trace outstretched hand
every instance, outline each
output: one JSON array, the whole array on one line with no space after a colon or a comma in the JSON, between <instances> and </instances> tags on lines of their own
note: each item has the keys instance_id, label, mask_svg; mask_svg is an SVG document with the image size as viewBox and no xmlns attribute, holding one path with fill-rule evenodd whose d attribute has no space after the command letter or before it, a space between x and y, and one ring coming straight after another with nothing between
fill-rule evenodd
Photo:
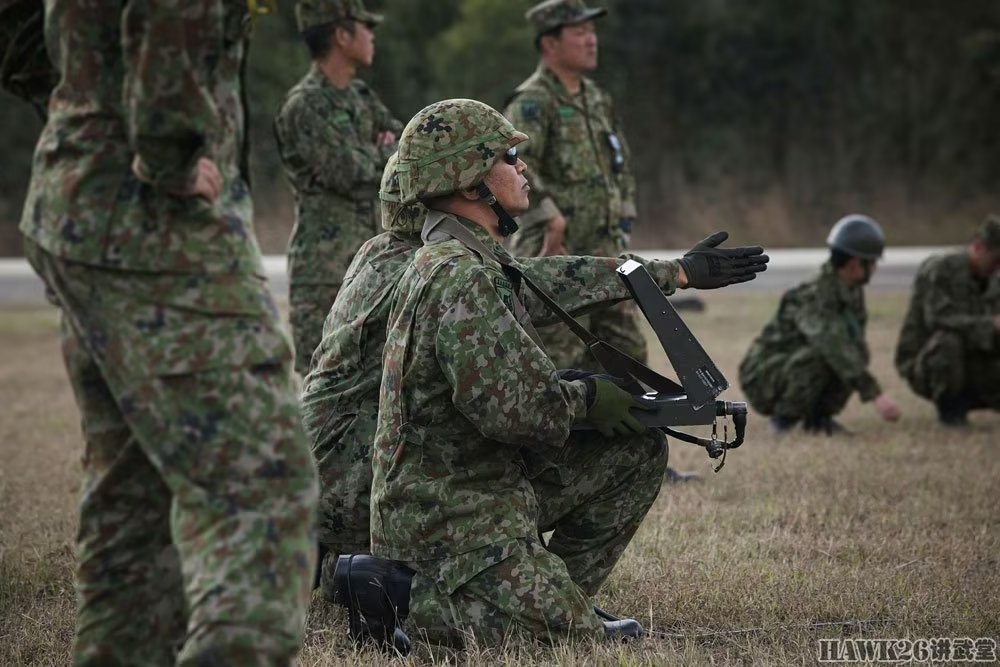
<instances>
[{"instance_id":1,"label":"outstretched hand","mask_svg":"<svg viewBox=\"0 0 1000 667\"><path fill-rule=\"evenodd\" d=\"M763 253L763 248L759 246L752 246L729 248L718 247L729 238L728 232L719 231L702 240L678 260L687 278L687 286L699 289L714 289L753 280L758 273L766 270L769 257Z\"/></svg>"}]
</instances>

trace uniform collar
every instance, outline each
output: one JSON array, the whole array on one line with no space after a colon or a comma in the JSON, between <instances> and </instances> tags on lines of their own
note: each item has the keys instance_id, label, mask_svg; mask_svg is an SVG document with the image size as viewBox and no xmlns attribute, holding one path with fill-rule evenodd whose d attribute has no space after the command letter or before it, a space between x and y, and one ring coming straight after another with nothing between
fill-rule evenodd
<instances>
[{"instance_id":1,"label":"uniform collar","mask_svg":"<svg viewBox=\"0 0 1000 667\"><path fill-rule=\"evenodd\" d=\"M562 102L572 103L586 95L592 85L591 81L586 77L581 77L581 87L578 95L571 95L553 71L548 68L543 64L539 63L536 74L543 83L552 90Z\"/></svg>"}]
</instances>

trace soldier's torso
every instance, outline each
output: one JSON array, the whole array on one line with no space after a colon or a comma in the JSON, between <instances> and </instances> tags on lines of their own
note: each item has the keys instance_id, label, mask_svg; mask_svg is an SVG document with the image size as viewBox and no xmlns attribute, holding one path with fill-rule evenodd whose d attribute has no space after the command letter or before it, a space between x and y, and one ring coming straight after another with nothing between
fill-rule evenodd
<instances>
[{"instance_id":1,"label":"soldier's torso","mask_svg":"<svg viewBox=\"0 0 1000 667\"><path fill-rule=\"evenodd\" d=\"M827 264L818 277L791 289L783 295L776 315L766 326L750 348L743 369L753 380L753 368L771 367L767 362L776 357L785 357L811 343L802 331L803 320L810 320L820 327L825 322L841 321L844 325L843 330L847 332L847 339L840 342L858 350L863 360L867 362L869 355L865 334L867 316L862 287L851 288L841 285Z\"/></svg>"},{"instance_id":2,"label":"soldier's torso","mask_svg":"<svg viewBox=\"0 0 1000 667\"><path fill-rule=\"evenodd\" d=\"M437 338L438 324L455 301L451 295L471 281L470 273L486 271L499 291L513 288L497 264L480 259L455 240L422 247L401 281L385 347L378 430L373 462L372 511L372 552L401 560L421 560L445 557L532 533L537 510L533 492L522 470L524 464L516 448L485 438L452 403L452 391L464 391L460 385L454 389L441 370L438 357L448 354L447 344ZM472 338L452 343L482 351L482 378L496 371L493 341ZM488 395L483 395L483 410L490 409ZM467 391L482 391L482 386L468 386Z\"/></svg>"},{"instance_id":3,"label":"soldier's torso","mask_svg":"<svg viewBox=\"0 0 1000 667\"><path fill-rule=\"evenodd\" d=\"M930 257L922 263L917 272L909 306L900 335L897 353L897 364L905 365L914 358L930 337L935 333L932 323L927 322L924 313L929 300L946 300L952 313L956 315L977 316L988 316L1000 312L1000 282L994 278L992 282L978 280L972 274L965 251L955 253Z\"/></svg>"},{"instance_id":4,"label":"soldier's torso","mask_svg":"<svg viewBox=\"0 0 1000 667\"><path fill-rule=\"evenodd\" d=\"M389 316L398 283L421 243L418 236L403 237L392 233L383 233L367 242L360 250L349 268L343 285L326 321L317 363L305 380L301 400L304 417L313 439L332 437L341 432L356 418L370 419L378 411L378 392L382 375L382 356Z\"/></svg>"},{"instance_id":5,"label":"soldier's torso","mask_svg":"<svg viewBox=\"0 0 1000 667\"><path fill-rule=\"evenodd\" d=\"M275 121L279 146L284 168L296 199L295 224L288 246L290 276L295 283L336 283L355 249L378 232L378 182L359 183L348 193L335 192L314 178L315 168L328 166L308 164L309 158L298 154L291 143L281 139L293 132L312 137L320 144L327 135L326 128L297 126L291 122L292 105L307 105L337 133L338 151L346 151L360 159L375 161L376 117L376 97L361 80L355 80L344 90L335 89L316 69L312 69L288 94L282 110ZM354 164L342 164L347 174L355 171ZM330 157L329 163L343 159Z\"/></svg>"},{"instance_id":6,"label":"soldier's torso","mask_svg":"<svg viewBox=\"0 0 1000 667\"><path fill-rule=\"evenodd\" d=\"M135 82L126 77L122 52L135 59L139 56L124 49L119 28L123 19L122 3L115 0L98 0L86 3L52 0L47 3L46 39L51 55L64 76L51 97L49 119L36 147L32 181L21 222L21 230L48 252L77 262L123 269L189 272L263 272L252 226L252 204L242 168L245 130L240 77L249 25L246 3L230 0L221 4L218 19L224 27L224 36L213 53L215 69L201 68L192 71L204 94L211 97L218 112L217 130L207 137L206 154L216 162L224 178L222 193L213 205L200 198L181 198L158 193L132 176L124 101Z\"/></svg>"},{"instance_id":7,"label":"soldier's torso","mask_svg":"<svg viewBox=\"0 0 1000 667\"><path fill-rule=\"evenodd\" d=\"M592 254L592 247L618 232L619 219L625 215L629 196L625 183L630 167L622 133L616 124L611 98L590 79L584 79L580 93L570 96L551 74L540 69L519 87L511 100L511 105L520 104L527 105L520 111L526 115L539 114L550 120L547 131L545 154L533 156L529 168L537 169L549 189L554 200L569 223L566 241L570 254ZM622 147L618 152L612 146L616 139ZM523 93L530 93L530 100L521 99Z\"/></svg>"}]
</instances>

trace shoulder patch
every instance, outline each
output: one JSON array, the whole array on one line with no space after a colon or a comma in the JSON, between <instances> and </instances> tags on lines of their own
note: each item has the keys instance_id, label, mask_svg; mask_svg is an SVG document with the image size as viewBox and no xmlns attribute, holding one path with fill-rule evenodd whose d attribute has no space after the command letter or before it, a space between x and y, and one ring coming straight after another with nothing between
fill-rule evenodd
<instances>
[{"instance_id":1,"label":"shoulder patch","mask_svg":"<svg viewBox=\"0 0 1000 667\"><path fill-rule=\"evenodd\" d=\"M513 285L506 277L498 276L493 277L494 286L500 298L510 311L514 311L513 290Z\"/></svg>"},{"instance_id":2,"label":"shoulder patch","mask_svg":"<svg viewBox=\"0 0 1000 667\"><path fill-rule=\"evenodd\" d=\"M528 121L538 120L540 111L538 102L532 99L522 100L520 104L520 110L523 120Z\"/></svg>"}]
</instances>

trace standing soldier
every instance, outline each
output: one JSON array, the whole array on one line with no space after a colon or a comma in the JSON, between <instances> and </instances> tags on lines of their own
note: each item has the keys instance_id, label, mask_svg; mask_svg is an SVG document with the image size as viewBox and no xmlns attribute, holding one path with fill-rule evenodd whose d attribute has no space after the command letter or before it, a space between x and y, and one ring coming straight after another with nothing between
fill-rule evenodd
<instances>
[{"instance_id":1,"label":"standing soldier","mask_svg":"<svg viewBox=\"0 0 1000 667\"><path fill-rule=\"evenodd\" d=\"M777 313L754 342L740 366L740 383L754 410L771 417L772 431L784 433L801 421L805 430L829 434L846 432L832 417L843 409L851 395L857 391L862 401L873 401L880 416L887 421L896 421L901 414L894 400L880 389L880 385L868 370L869 351L865 338L866 313L863 288L869 281L883 252L885 243L882 229L873 219L862 215L849 215L837 221L826 240L831 250L830 259L822 267L819 276L784 293Z\"/></svg>"},{"instance_id":2,"label":"standing soldier","mask_svg":"<svg viewBox=\"0 0 1000 667\"><path fill-rule=\"evenodd\" d=\"M909 308L896 350L896 367L917 394L934 402L937 408L940 422L947 426L967 425L967 412L985 407L1000 411L1000 280L1000 216L986 217L979 227L972 242L962 251L930 258L924 262L918 270Z\"/></svg>"},{"instance_id":3,"label":"standing soldier","mask_svg":"<svg viewBox=\"0 0 1000 667\"><path fill-rule=\"evenodd\" d=\"M504 113L514 124L533 138L523 151L535 204L518 219L522 227L512 244L515 255L577 255L616 256L627 248L636 212L628 149L611 97L586 76L598 67L598 41L593 20L607 14L604 8L589 8L580 0L547 0L531 8L525 15L535 30L535 45L542 59L536 72L517 88ZM646 345L635 320L636 310L629 301L590 316L589 328L598 336L642 362L646 358ZM563 325L539 331L546 349L557 368L598 368L585 346Z\"/></svg>"},{"instance_id":4,"label":"standing soldier","mask_svg":"<svg viewBox=\"0 0 1000 667\"><path fill-rule=\"evenodd\" d=\"M292 351L267 286L251 222L252 204L243 170L245 118L240 96L247 30L252 20L244 3L95 0L48 3L45 32L61 77L49 104L49 117L36 149L31 185L20 227L28 257L62 314L63 355L81 414L85 445L77 550L78 618L73 658L75 665L289 665L302 639L314 557L315 469L301 429L291 375Z\"/></svg>"},{"instance_id":5,"label":"standing soldier","mask_svg":"<svg viewBox=\"0 0 1000 667\"><path fill-rule=\"evenodd\" d=\"M323 323L341 285L346 269L362 243L380 232L378 189L385 161L396 149L396 136L402 127L367 84L354 77L358 69L371 66L374 55L374 29L383 18L366 10L361 0L301 0L296 7L297 25L313 59L309 72L289 91L274 124L281 159L296 199L296 222L288 247L290 318L296 354L296 370L303 375L308 373L311 356L321 340Z\"/></svg>"}]
</instances>

